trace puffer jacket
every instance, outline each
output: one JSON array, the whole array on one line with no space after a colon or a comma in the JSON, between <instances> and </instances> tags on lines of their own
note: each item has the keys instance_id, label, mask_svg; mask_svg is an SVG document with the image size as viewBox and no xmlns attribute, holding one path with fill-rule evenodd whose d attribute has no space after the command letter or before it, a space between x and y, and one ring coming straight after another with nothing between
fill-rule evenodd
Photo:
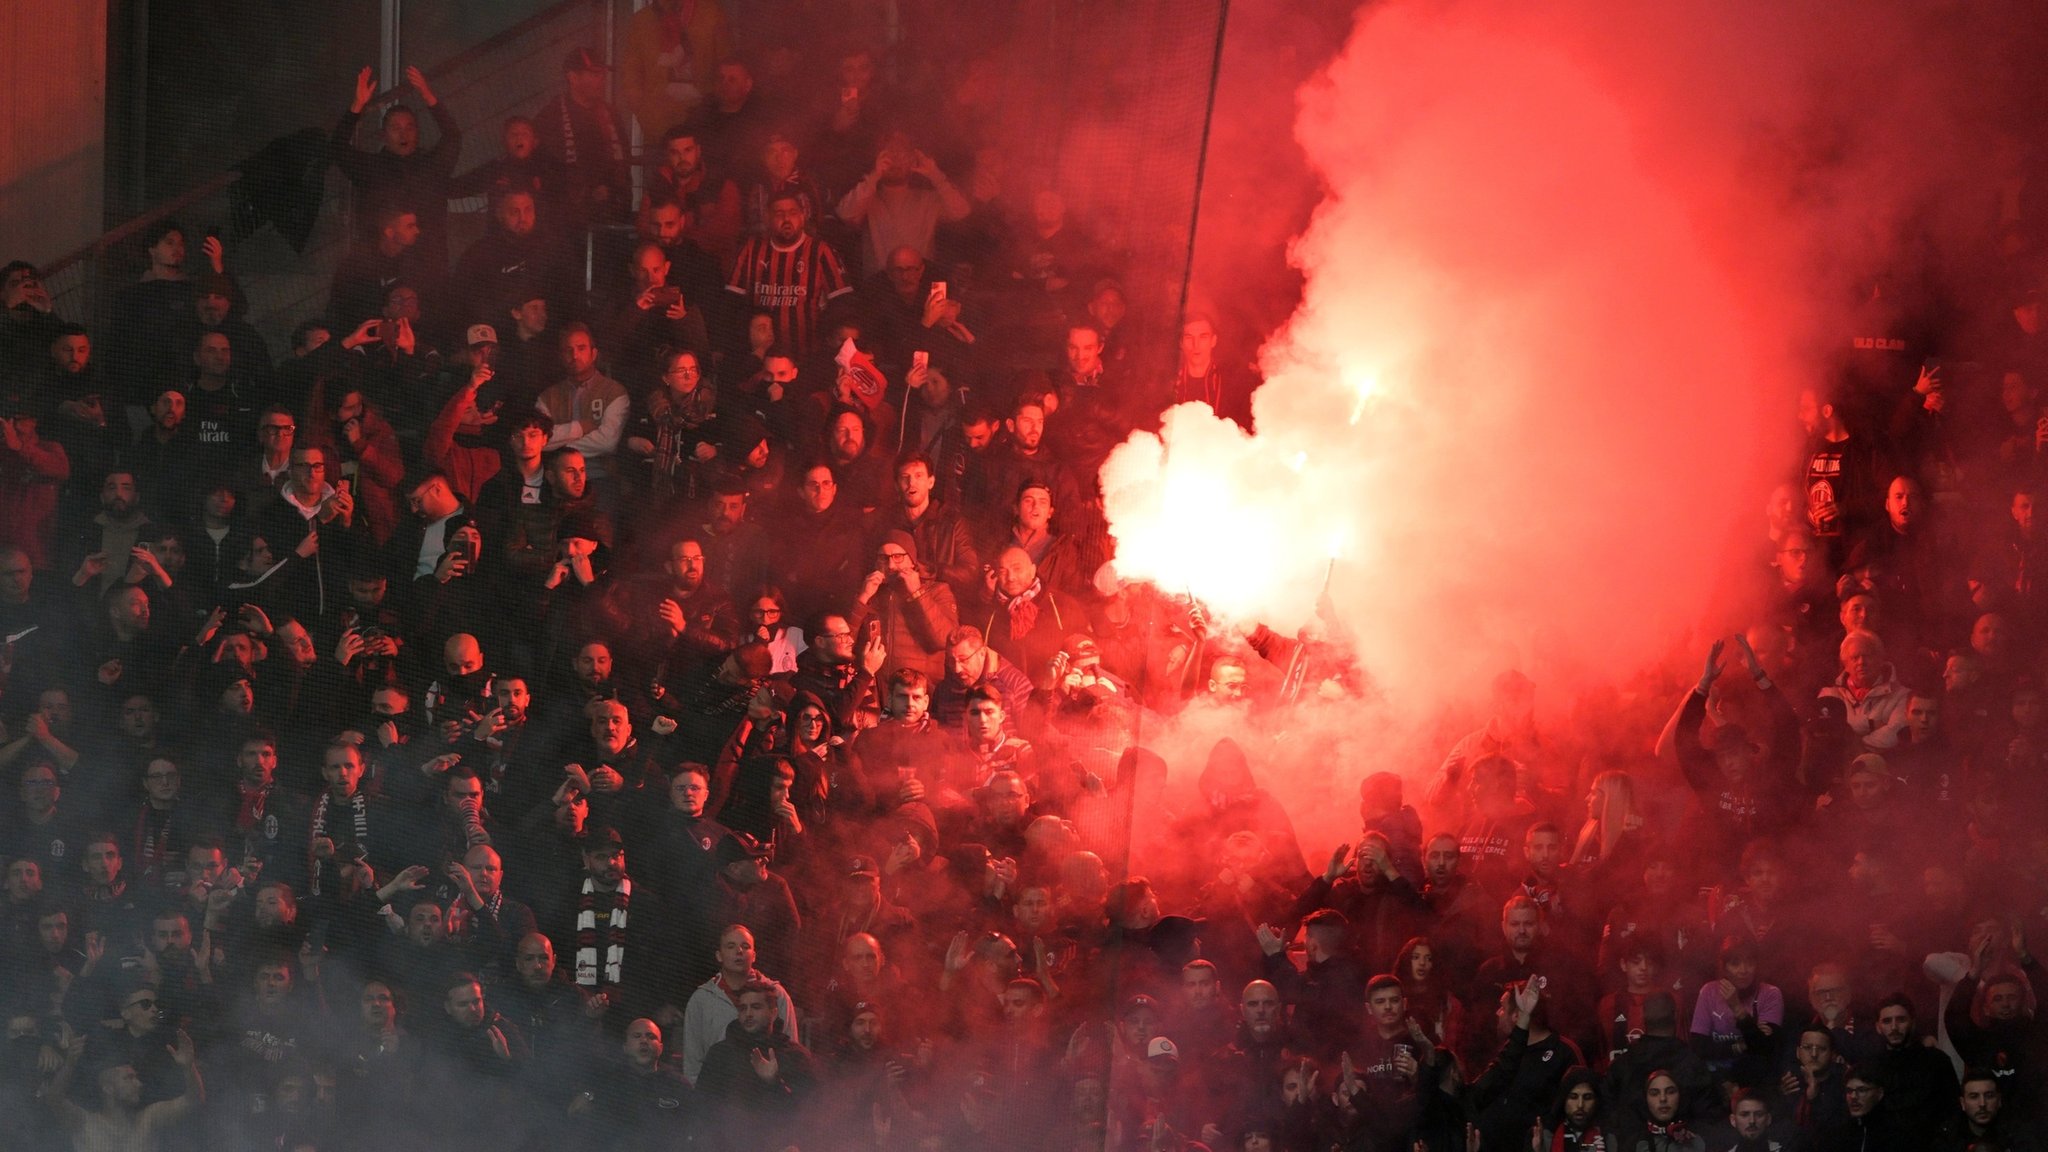
<instances>
[{"instance_id":1,"label":"puffer jacket","mask_svg":"<svg viewBox=\"0 0 2048 1152\"><path fill-rule=\"evenodd\" d=\"M1846 673L1839 675L1835 683L1820 690L1820 697L1840 700L1843 704L1848 727L1871 749L1889 749L1896 746L1906 723L1906 715L1911 693L1898 679L1895 668L1887 666L1884 677L1859 698L1848 686Z\"/></svg>"}]
</instances>

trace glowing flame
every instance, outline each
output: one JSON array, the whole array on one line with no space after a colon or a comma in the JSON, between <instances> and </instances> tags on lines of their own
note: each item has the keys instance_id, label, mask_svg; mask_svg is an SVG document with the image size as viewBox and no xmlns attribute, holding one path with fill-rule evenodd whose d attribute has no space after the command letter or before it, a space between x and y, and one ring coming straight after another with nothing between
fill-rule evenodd
<instances>
[{"instance_id":1,"label":"glowing flame","mask_svg":"<svg viewBox=\"0 0 2048 1152\"><path fill-rule=\"evenodd\" d=\"M1102 474L1106 505L1117 530L1117 571L1123 577L1150 581L1171 592L1189 592L1218 614L1243 620L1267 620L1283 627L1298 624L1311 612L1327 559L1314 544L1341 547L1342 535L1323 532L1304 537L1299 523L1272 513L1275 494L1295 485L1276 483L1313 469L1304 451L1248 436L1232 422L1218 419L1204 404L1185 404L1166 412L1161 435L1137 434L1113 453ZM1274 619L1274 604L1298 606L1295 621Z\"/></svg>"}]
</instances>

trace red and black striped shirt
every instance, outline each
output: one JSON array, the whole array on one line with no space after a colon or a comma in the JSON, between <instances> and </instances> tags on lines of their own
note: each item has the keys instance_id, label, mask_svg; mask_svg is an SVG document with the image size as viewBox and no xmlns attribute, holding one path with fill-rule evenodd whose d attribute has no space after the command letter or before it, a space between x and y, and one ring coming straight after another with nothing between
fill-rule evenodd
<instances>
[{"instance_id":1,"label":"red and black striped shirt","mask_svg":"<svg viewBox=\"0 0 2048 1152\"><path fill-rule=\"evenodd\" d=\"M784 249L765 237L749 238L740 250L727 289L746 298L752 307L767 310L773 315L777 340L793 347L799 356L810 353L826 302L852 290L842 264L830 247L806 233L794 246Z\"/></svg>"}]
</instances>

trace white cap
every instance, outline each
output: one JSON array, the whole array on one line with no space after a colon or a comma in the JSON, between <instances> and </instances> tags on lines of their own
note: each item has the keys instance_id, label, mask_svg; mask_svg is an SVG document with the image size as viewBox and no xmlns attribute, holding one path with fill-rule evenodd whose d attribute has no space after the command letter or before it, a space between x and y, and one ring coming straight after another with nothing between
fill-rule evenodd
<instances>
[{"instance_id":1,"label":"white cap","mask_svg":"<svg viewBox=\"0 0 2048 1152\"><path fill-rule=\"evenodd\" d=\"M466 345L471 346L487 343L493 344L498 343L498 337L493 327L487 324L476 324L468 327L466 331Z\"/></svg>"}]
</instances>

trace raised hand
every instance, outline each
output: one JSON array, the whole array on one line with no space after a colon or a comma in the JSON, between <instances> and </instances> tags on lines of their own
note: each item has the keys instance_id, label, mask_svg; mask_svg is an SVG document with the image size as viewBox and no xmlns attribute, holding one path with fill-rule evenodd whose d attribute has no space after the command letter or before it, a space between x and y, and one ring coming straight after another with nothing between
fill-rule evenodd
<instances>
[{"instance_id":1,"label":"raised hand","mask_svg":"<svg viewBox=\"0 0 2048 1152\"><path fill-rule=\"evenodd\" d=\"M750 1050L750 1062L756 1075L765 1082L773 1082L779 1077L779 1059L773 1048L766 1051L757 1048Z\"/></svg>"},{"instance_id":2,"label":"raised hand","mask_svg":"<svg viewBox=\"0 0 2048 1152\"><path fill-rule=\"evenodd\" d=\"M1323 874L1323 879L1328 883L1333 883L1347 871L1351 848L1348 843L1340 843L1333 852Z\"/></svg>"},{"instance_id":3,"label":"raised hand","mask_svg":"<svg viewBox=\"0 0 2048 1152\"><path fill-rule=\"evenodd\" d=\"M681 636L687 630L687 615L679 604L673 599L664 598L656 605L657 615L669 631L671 639Z\"/></svg>"},{"instance_id":4,"label":"raised hand","mask_svg":"<svg viewBox=\"0 0 2048 1152\"><path fill-rule=\"evenodd\" d=\"M362 322L352 333L342 339L342 347L349 350L368 344L382 342L381 327L383 321L379 318L372 318Z\"/></svg>"},{"instance_id":5,"label":"raised hand","mask_svg":"<svg viewBox=\"0 0 2048 1152\"><path fill-rule=\"evenodd\" d=\"M254 603L244 603L237 612L238 623L247 631L259 636L269 636L273 634L272 624L266 613Z\"/></svg>"},{"instance_id":6,"label":"raised hand","mask_svg":"<svg viewBox=\"0 0 2048 1152\"><path fill-rule=\"evenodd\" d=\"M438 100L422 71L416 66L408 66L405 70L405 76L408 84L418 93L425 104L431 107L437 104Z\"/></svg>"},{"instance_id":7,"label":"raised hand","mask_svg":"<svg viewBox=\"0 0 2048 1152\"><path fill-rule=\"evenodd\" d=\"M172 579L150 549L141 545L136 545L131 550L130 556L133 563L141 566L146 577L152 578L165 587L171 587Z\"/></svg>"},{"instance_id":8,"label":"raised hand","mask_svg":"<svg viewBox=\"0 0 2048 1152\"><path fill-rule=\"evenodd\" d=\"M1267 956L1278 955L1285 949L1285 941L1271 925L1262 923L1257 928L1255 934L1260 947Z\"/></svg>"},{"instance_id":9,"label":"raised hand","mask_svg":"<svg viewBox=\"0 0 2048 1152\"><path fill-rule=\"evenodd\" d=\"M1341 1054L1340 1067L1340 1078L1337 1090L1338 1104L1349 1107L1353 1097L1362 1091L1364 1086L1357 1076L1349 1052L1345 1051Z\"/></svg>"},{"instance_id":10,"label":"raised hand","mask_svg":"<svg viewBox=\"0 0 2048 1152\"><path fill-rule=\"evenodd\" d=\"M950 972L957 972L965 968L971 956L971 952L968 934L964 931L956 933L948 947L944 962L946 970Z\"/></svg>"},{"instance_id":11,"label":"raised hand","mask_svg":"<svg viewBox=\"0 0 2048 1152\"><path fill-rule=\"evenodd\" d=\"M1720 663L1726 642L1725 638L1716 638L1711 647L1697 689L1704 695L1721 674Z\"/></svg>"},{"instance_id":12,"label":"raised hand","mask_svg":"<svg viewBox=\"0 0 2048 1152\"><path fill-rule=\"evenodd\" d=\"M564 766L565 780L572 785L582 793L587 794L592 790L590 777L582 765L575 763L571 763Z\"/></svg>"},{"instance_id":13,"label":"raised hand","mask_svg":"<svg viewBox=\"0 0 2048 1152\"><path fill-rule=\"evenodd\" d=\"M1738 633L1736 637L1739 654L1745 665L1746 669L1752 678L1761 681L1768 678L1768 673L1747 638L1746 633Z\"/></svg>"},{"instance_id":14,"label":"raised hand","mask_svg":"<svg viewBox=\"0 0 2048 1152\"><path fill-rule=\"evenodd\" d=\"M370 66L365 66L357 73L352 111L359 115L368 105L374 97L377 90L374 72Z\"/></svg>"}]
</instances>

